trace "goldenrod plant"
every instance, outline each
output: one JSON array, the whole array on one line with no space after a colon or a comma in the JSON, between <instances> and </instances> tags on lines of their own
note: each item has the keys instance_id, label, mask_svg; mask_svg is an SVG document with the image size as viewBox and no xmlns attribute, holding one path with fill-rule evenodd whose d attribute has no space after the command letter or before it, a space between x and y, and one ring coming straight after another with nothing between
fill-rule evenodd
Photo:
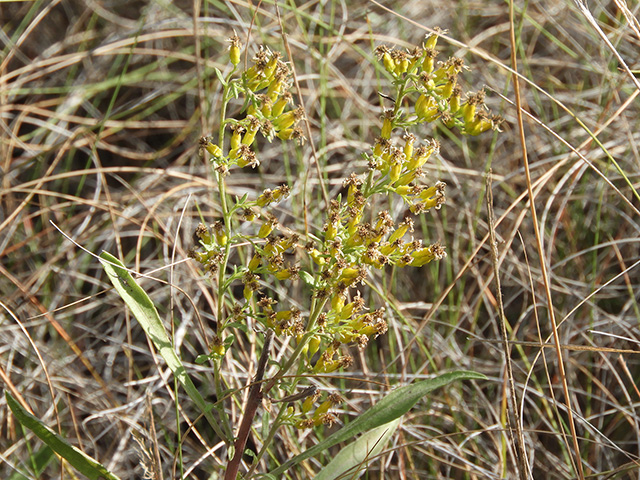
<instances>
[{"instance_id":1,"label":"goldenrod plant","mask_svg":"<svg viewBox=\"0 0 640 480\"><path fill-rule=\"evenodd\" d=\"M438 242L427 245L413 235L413 217L394 219L387 210L370 211L373 196L401 198L413 216L440 209L445 202L445 182L424 180L423 165L440 150L436 139L420 139L410 130L435 120L472 136L500 126L501 118L490 115L484 104L484 92L464 94L457 78L465 64L456 58L437 63L436 45L439 33L433 33L420 46L409 52L380 45L375 52L392 79L395 90L389 98L393 106L383 111L380 134L369 152L361 152L369 165L366 172L343 179L344 192L326 205L327 214L322 231L296 233L279 221L273 207L290 195L290 185L281 185L265 190L256 198L228 198L225 180L237 168L259 168L259 154L255 148L259 135L270 142L276 138L304 142L304 110L291 102L291 71L279 54L261 46L247 69L238 75L235 68L223 79L223 99L218 136L201 138L201 147L208 156L217 182L221 215L208 226L200 224L195 232L200 244L190 253L215 280L218 294L215 339L207 356L218 371L238 329L253 323L281 338L290 337L296 347L279 365L279 372L261 389L264 396L276 385L293 392L306 375L327 374L349 368L353 360L347 349L352 345L364 350L371 340L388 332L385 308L369 309L362 294L373 271L394 267L399 269L417 267L446 258L445 247ZM276 428L283 423L306 429L336 423L335 407L343 402L339 394L331 394L314 408L322 395L311 389L308 396L278 415ZM289 283L303 281L310 288L306 309L279 303L269 287L275 282ZM243 113L235 118L227 118L227 103L237 97L244 102ZM235 36L230 41L230 61L234 67L239 65L240 40ZM229 265L239 248L248 248L245 265ZM243 284L242 298L233 296L233 286Z\"/></svg>"},{"instance_id":2,"label":"goldenrod plant","mask_svg":"<svg viewBox=\"0 0 640 480\"><path fill-rule=\"evenodd\" d=\"M0 58L0 388L0 479L120 478L173 480L238 478L283 480L345 478L551 478L555 479L626 478L638 471L639 432L640 218L640 120L637 10L628 2L564 0L540 7L540 2L393 1L115 2L34 0L2 3L3 37ZM488 380L474 381L460 370L482 372ZM448 32L424 36L438 23Z\"/></svg>"}]
</instances>

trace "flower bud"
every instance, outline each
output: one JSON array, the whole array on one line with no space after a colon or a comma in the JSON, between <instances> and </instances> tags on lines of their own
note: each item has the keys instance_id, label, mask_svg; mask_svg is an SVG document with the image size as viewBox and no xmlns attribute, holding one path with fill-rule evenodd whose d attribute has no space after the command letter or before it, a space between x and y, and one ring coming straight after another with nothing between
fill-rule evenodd
<instances>
[{"instance_id":1,"label":"flower bud","mask_svg":"<svg viewBox=\"0 0 640 480\"><path fill-rule=\"evenodd\" d=\"M437 30L433 33L432 33L427 36L423 45L424 50L430 50L435 48L438 40L439 35L438 34L439 29L435 29Z\"/></svg>"},{"instance_id":2,"label":"flower bud","mask_svg":"<svg viewBox=\"0 0 640 480\"><path fill-rule=\"evenodd\" d=\"M235 33L234 36L228 39L230 43L229 51L229 55L230 61L235 68L240 62L240 39Z\"/></svg>"},{"instance_id":3,"label":"flower bud","mask_svg":"<svg viewBox=\"0 0 640 480\"><path fill-rule=\"evenodd\" d=\"M262 255L258 253L255 253L250 262L249 261L248 269L254 273L256 269L260 267L262 258Z\"/></svg>"}]
</instances>

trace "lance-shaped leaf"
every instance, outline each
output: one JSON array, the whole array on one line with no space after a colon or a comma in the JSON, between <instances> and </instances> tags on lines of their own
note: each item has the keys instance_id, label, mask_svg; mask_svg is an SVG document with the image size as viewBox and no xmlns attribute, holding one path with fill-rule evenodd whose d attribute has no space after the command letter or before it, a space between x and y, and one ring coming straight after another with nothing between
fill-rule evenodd
<instances>
[{"instance_id":1,"label":"lance-shaped leaf","mask_svg":"<svg viewBox=\"0 0 640 480\"><path fill-rule=\"evenodd\" d=\"M458 371L444 374L432 379L422 381L393 390L375 405L351 422L318 444L293 458L274 470L270 474L276 476L280 475L296 464L356 435L368 431L397 419L406 413L423 397L430 392L449 383L459 380L486 379L484 375L468 371Z\"/></svg>"},{"instance_id":2,"label":"lance-shaped leaf","mask_svg":"<svg viewBox=\"0 0 640 480\"><path fill-rule=\"evenodd\" d=\"M34 416L21 406L8 391L5 391L5 396L7 403L13 414L22 425L30 430L55 452L67 461L76 469L85 476L91 480L98 480L102 479L113 480L121 480L117 476L108 471L103 465L77 448L73 446L43 423L41 420Z\"/></svg>"},{"instance_id":3,"label":"lance-shaped leaf","mask_svg":"<svg viewBox=\"0 0 640 480\"><path fill-rule=\"evenodd\" d=\"M100 256L102 264L114 287L129 308L172 372L175 377L205 417L218 436L222 439L226 438L221 429L218 422L212 414L205 401L193 383L180 359L176 353L168 336L153 302L146 293L135 281L124 265L115 257L107 252L102 252Z\"/></svg>"}]
</instances>

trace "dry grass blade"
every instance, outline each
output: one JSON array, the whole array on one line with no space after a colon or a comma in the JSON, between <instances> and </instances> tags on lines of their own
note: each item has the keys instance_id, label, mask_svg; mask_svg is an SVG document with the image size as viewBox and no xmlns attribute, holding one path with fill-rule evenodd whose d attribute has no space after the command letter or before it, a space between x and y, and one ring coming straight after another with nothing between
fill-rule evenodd
<instances>
[{"instance_id":1,"label":"dry grass blade","mask_svg":"<svg viewBox=\"0 0 640 480\"><path fill-rule=\"evenodd\" d=\"M288 54L308 122L308 144L288 149L279 141L259 143L260 169L237 171L227 178L227 198L255 197L284 183L307 204L284 201L275 212L291 230L322 236L328 199L347 194L342 179L367 168L366 154L380 129L382 108L389 107L390 76L376 61L373 49L382 44L410 49L437 25L448 31L437 44L441 57L459 56L470 68L459 75L475 91L487 84L486 104L507 119L496 136L460 137L451 129L424 126L419 136L439 138L441 151L424 165L425 183L438 178L447 183L447 202L438 212L418 217L413 236L447 244L448 259L419 271L379 271L368 280L367 309L386 308L390 332L370 342L367 351L351 350L355 365L339 374L303 377L323 395L338 389L346 401L335 413L346 425L371 406L391 384L414 382L460 368L484 373L491 381L465 382L425 399L405 417L389 448L367 466L368 476L384 478L512 478L519 464L504 427L504 353L510 349L513 382L531 478L572 479L622 477L636 474L640 460L639 397L640 359L640 206L637 181L640 168L640 119L637 9L632 3L570 0L515 3L512 18L506 3L472 0L444 6L435 0L278 2L279 16L273 2L97 2L82 0L4 2L0 11L0 235L0 383L42 420L122 479L140 479L144 474L133 432L144 432L146 447L162 478L206 478L225 469L230 453L180 388L174 388L170 371L155 357L144 333L116 295L96 258L69 243L50 221L90 252L117 251L125 264L156 277L135 277L156 305L164 327L206 403L225 402L228 424L238 428L264 336L254 321L236 335L217 379L210 366L195 361L210 348L220 313L234 307L218 300L216 278L206 276L188 256L196 224L219 221L222 212L210 163L199 156L198 137L218 132L222 90L216 72L229 73L227 39L236 34L249 43L248 64L260 44ZM313 446L340 426L309 431L261 422L262 404L250 433L239 471L265 472ZM0 477L61 478L60 463L39 464L41 441L24 438L5 402L0 407ZM308 289L302 283L275 288L279 305L304 306ZM310 478L339 446L285 474L283 478ZM484 174L492 169L495 223L484 215ZM274 340L271 360L282 363L296 348L295 338ZM500 255L500 291L493 289L497 269L488 246L492 222ZM408 207L401 202L381 200L378 206L402 219ZM295 381L268 364L266 381ZM278 401L302 390L273 388L269 395ZM230 102L229 117L241 112L242 101ZM246 260L238 247L231 255L238 266ZM518 57L518 72L509 66L511 52ZM410 113L416 107L408 100L398 107ZM527 145L528 173L521 161Z\"/></svg>"}]
</instances>

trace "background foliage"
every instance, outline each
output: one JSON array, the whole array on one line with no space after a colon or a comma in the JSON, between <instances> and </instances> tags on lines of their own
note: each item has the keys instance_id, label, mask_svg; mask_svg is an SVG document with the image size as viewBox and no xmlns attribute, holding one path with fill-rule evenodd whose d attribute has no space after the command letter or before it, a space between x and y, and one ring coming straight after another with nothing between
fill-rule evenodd
<instances>
[{"instance_id":1,"label":"background foliage","mask_svg":"<svg viewBox=\"0 0 640 480\"><path fill-rule=\"evenodd\" d=\"M291 201L279 205L293 229L320 228L325 212L317 182L325 182L334 198L347 174L364 171L363 158L379 126L387 79L373 58L373 48L381 43L411 48L435 25L450 31L438 44L442 57L461 56L471 68L463 78L470 90L487 85L487 104L507 119L501 134L462 139L440 127L422 133L441 139L441 154L426 165L427 179L447 182L447 204L437 213L423 216L417 226L423 239L447 245L448 259L432 266L376 279L391 316L390 330L329 384L347 399L341 419L356 415L394 385L452 369L476 370L491 381L459 384L435 395L407 415L389 450L367 470L370 478L514 478L514 450L505 431L506 379L496 298L503 297L512 345L513 373L532 478L574 478L575 451L569 436L562 382L568 383L585 474L622 478L638 468L640 448L638 409L638 271L639 198L635 190L639 168L637 82L623 67L635 67L639 37L634 7L621 2L590 2L588 13L569 0L525 2L516 6L516 44L532 184L565 368L562 375L555 350L537 345L552 333L529 208L511 76L508 4L494 1L420 2L317 2L280 4L282 20L314 136L322 177L309 174L306 207ZM228 69L226 40L236 31L253 52L259 43L283 51L281 29L272 2L97 2L56 0L3 3L0 69L0 293L0 363L3 386L26 400L35 414L123 478L142 478L141 455L149 465L160 457L164 478L173 478L180 463L188 478L208 478L226 464L226 453L206 429L192 431L181 416L182 446L176 444L176 404L167 370L151 353L143 332L127 314L96 259L68 241L50 222L91 252L111 251L130 267L160 279L140 279L173 332L184 362L200 376L200 393L212 395L210 372L192 361L207 349L193 304L206 328L216 305L210 283L186 257L200 214L214 221L217 211L210 168L198 155L198 136L214 131L220 90L213 68ZM260 145L261 169L237 171L227 179L231 193L255 197L264 189L287 183L301 196L310 158L309 143L298 149L276 143ZM61 475L58 461L47 463L41 444L24 435L0 403L0 477L42 465L49 477ZM251 335L238 338L226 367L230 384L241 389L250 381L259 349ZM488 248L484 174L492 168L502 291L495 291L493 262ZM280 462L315 443L310 432L283 431L272 454ZM291 477L308 478L320 465L312 462ZM241 403L231 403L228 412L238 424ZM279 292L294 302L300 291Z\"/></svg>"}]
</instances>

